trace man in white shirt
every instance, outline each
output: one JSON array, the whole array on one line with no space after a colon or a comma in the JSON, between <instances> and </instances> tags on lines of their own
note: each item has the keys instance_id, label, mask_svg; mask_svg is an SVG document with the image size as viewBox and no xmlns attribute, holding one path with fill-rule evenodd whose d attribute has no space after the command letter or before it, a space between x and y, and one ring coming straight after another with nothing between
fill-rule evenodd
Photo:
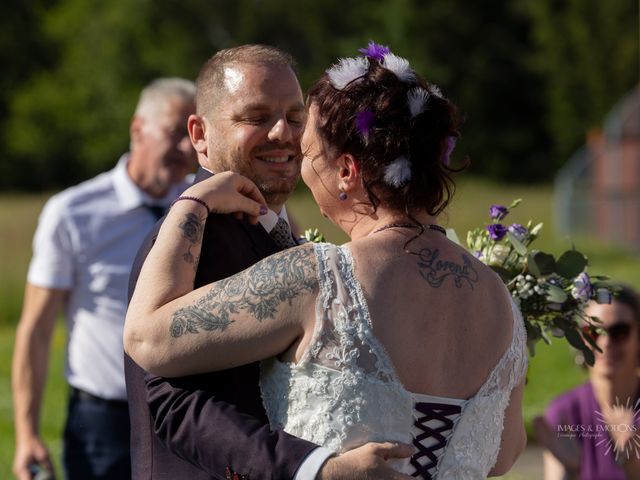
<instances>
[{"instance_id":1,"label":"man in white shirt","mask_svg":"<svg viewBox=\"0 0 640 480\"><path fill-rule=\"evenodd\" d=\"M196 156L186 129L188 116L195 112L195 87L192 81L175 78L155 80L143 90L130 125L130 152L121 157L114 169L53 196L44 207L34 239L33 254L28 274L23 308L16 336L12 378L16 433L16 449L13 468L18 480L31 479L34 471L41 468L53 471L48 451L39 434L39 417L46 376L50 344L57 314L64 309L68 330L65 375L70 387L70 397L64 437L64 467L68 479L130 479L129 420L123 365L122 333L127 303L128 276L138 248L164 210L188 185L184 178L194 169Z\"/></svg>"}]
</instances>

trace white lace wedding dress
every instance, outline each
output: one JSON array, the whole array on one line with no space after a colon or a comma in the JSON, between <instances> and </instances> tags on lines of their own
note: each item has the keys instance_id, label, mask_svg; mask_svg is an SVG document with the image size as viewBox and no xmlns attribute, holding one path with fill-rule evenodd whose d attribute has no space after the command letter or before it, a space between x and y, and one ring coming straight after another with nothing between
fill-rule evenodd
<instances>
[{"instance_id":1,"label":"white lace wedding dress","mask_svg":"<svg viewBox=\"0 0 640 480\"><path fill-rule=\"evenodd\" d=\"M527 363L524 326L516 307L513 307L514 328L512 343L475 396L466 400L411 393L403 387L384 348L374 335L366 302L360 285L354 275L353 260L349 248L317 243L315 249L319 267L320 289L316 312L317 318L314 338L298 364L286 363L273 359L262 362L261 384L263 399L271 426L339 452L353 448L370 441L400 441L413 444L419 450L412 458L396 462L393 468L421 479L485 479L496 460L500 443L504 415L512 388L523 378Z\"/></svg>"}]
</instances>

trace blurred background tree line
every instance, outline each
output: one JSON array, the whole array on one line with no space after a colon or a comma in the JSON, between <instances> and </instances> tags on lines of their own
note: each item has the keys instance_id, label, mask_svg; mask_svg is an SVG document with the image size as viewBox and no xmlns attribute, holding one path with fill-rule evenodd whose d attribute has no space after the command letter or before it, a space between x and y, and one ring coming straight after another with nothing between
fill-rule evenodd
<instances>
[{"instance_id":1,"label":"blurred background tree line","mask_svg":"<svg viewBox=\"0 0 640 480\"><path fill-rule=\"evenodd\" d=\"M547 181L582 142L588 129L601 125L603 117L618 99L638 82L639 64L638 1L628 0L367 0L107 0L4 0L0 6L0 52L3 67L0 79L0 191L62 188L110 168L127 148L129 121L140 89L153 78L164 75L195 78L202 63L218 49L244 43L265 43L282 47L297 58L302 86L306 88L339 56L352 56L371 39L390 46L395 52L410 59L416 69L458 103L466 119L459 150L471 156L471 172L503 180Z\"/></svg>"}]
</instances>

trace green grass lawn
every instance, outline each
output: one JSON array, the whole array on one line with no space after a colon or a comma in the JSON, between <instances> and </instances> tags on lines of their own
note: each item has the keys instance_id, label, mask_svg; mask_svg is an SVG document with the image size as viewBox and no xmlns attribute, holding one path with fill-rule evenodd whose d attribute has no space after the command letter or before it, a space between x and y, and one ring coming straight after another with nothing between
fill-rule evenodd
<instances>
[{"instance_id":1,"label":"green grass lawn","mask_svg":"<svg viewBox=\"0 0 640 480\"><path fill-rule=\"evenodd\" d=\"M63 378L64 361L63 354L65 339L65 329L63 323L59 321L56 327L52 347L52 359L49 365L49 378L43 402L43 409L41 415L41 432L46 441L53 458L58 474L57 478L64 478L60 476L62 443L62 427L66 414L66 404L67 388ZM11 359L15 334L15 327L11 325L0 325L0 478L5 479L12 478L11 467L13 461L14 447L14 431L10 379Z\"/></svg>"},{"instance_id":2,"label":"green grass lawn","mask_svg":"<svg viewBox=\"0 0 640 480\"><path fill-rule=\"evenodd\" d=\"M21 308L23 286L31 250L31 242L38 215L48 195L0 195L0 312L0 479L11 478L11 466L14 449L14 436L10 387L10 368L15 327ZM441 218L441 224L456 230L462 240L468 229L488 222L488 206L493 203L509 204L514 198L522 197L525 201L508 219L513 222L525 223L530 219L546 223L541 237L536 244L539 248L559 254L572 246L570 239L555 239L552 223L552 190L550 186L509 185L474 179L466 179L459 182L458 192L446 215ZM532 417L543 412L548 401L561 392L584 381L586 375L574 365L573 354L563 341L557 339L552 346L540 345L537 354L531 361L525 395L525 415L528 426ZM60 322L56 330L42 417L42 433L50 448L58 465L61 451L60 433L66 406L66 388L63 376L64 327ZM607 274L640 287L640 257L615 247L604 245L588 238L571 239L590 258L590 272ZM340 243L346 240L345 235L320 215L317 207L304 187L300 187L289 204L289 212L300 228L317 227L325 234L328 240Z\"/></svg>"}]
</instances>

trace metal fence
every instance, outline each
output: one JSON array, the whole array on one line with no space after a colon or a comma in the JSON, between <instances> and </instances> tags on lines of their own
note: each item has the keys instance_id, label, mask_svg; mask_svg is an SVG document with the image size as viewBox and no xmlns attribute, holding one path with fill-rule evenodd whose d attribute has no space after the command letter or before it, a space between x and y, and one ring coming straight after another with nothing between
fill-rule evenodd
<instances>
[{"instance_id":1,"label":"metal fence","mask_svg":"<svg viewBox=\"0 0 640 480\"><path fill-rule=\"evenodd\" d=\"M640 251L640 85L621 100L607 116L603 129L589 134L585 145L574 154L556 176L554 189L555 227L559 235L572 237L577 234L591 235L609 243Z\"/></svg>"}]
</instances>

